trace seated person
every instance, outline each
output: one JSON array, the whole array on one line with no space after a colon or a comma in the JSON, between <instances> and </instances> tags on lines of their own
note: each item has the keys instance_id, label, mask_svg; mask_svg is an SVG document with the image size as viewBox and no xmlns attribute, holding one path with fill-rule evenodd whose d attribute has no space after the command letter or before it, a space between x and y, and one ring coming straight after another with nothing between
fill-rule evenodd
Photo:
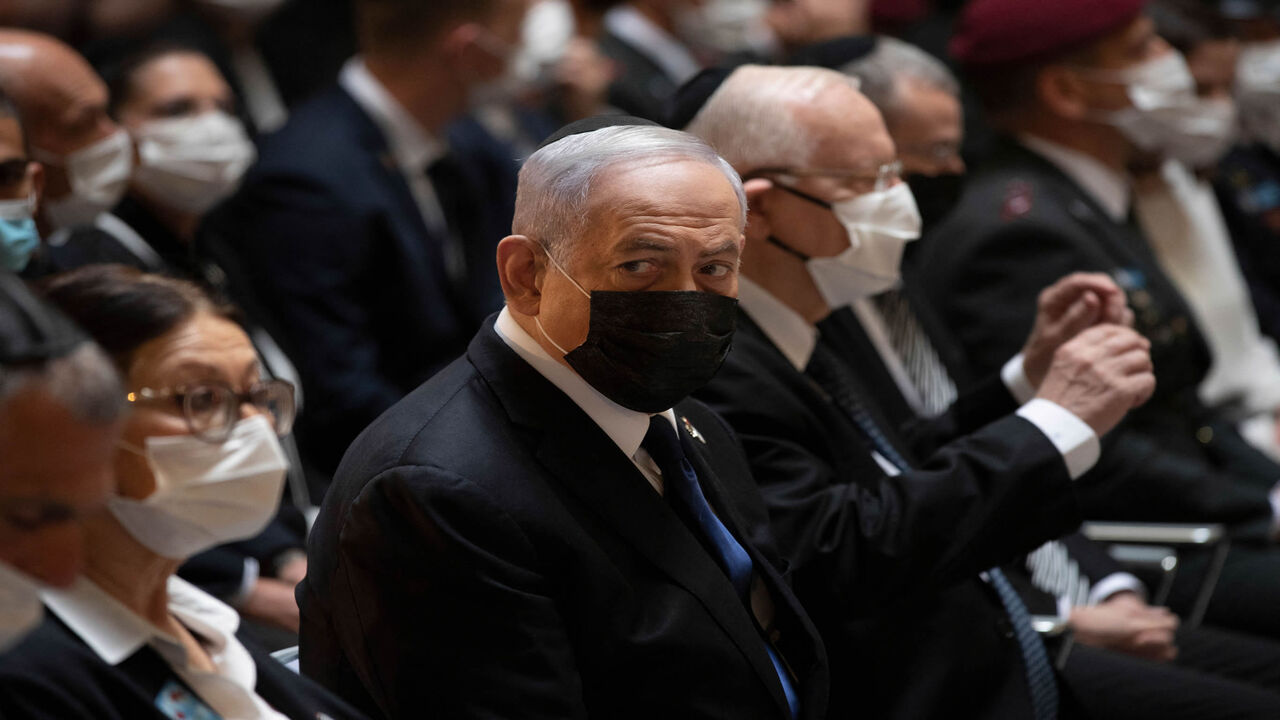
<instances>
[{"instance_id":1,"label":"seated person","mask_svg":"<svg viewBox=\"0 0 1280 720\"><path fill-rule=\"evenodd\" d=\"M258 650L243 645L236 635L241 620L234 610L174 575L182 561L213 546L257 535L274 515L288 465L276 435L288 433L294 412L292 386L277 380L261 381L256 353L238 325L194 285L117 266L92 266L58 277L47 288L50 299L93 335L118 364L133 408L113 459L117 489L104 508L85 520L84 574L70 588L41 593L49 614L43 624L0 662L0 716L7 718L144 718L205 717L313 720L322 713L334 718L360 717L343 703Z\"/></svg>"},{"instance_id":2,"label":"seated person","mask_svg":"<svg viewBox=\"0 0 1280 720\"><path fill-rule=\"evenodd\" d=\"M16 276L0 269L0 458L0 568L0 653L9 648L40 622L42 613L38 590L40 585L66 587L75 580L83 559L81 519L100 510L114 487L111 467L125 406L119 378L109 359L79 330L32 295Z\"/></svg>"},{"instance_id":3,"label":"seated person","mask_svg":"<svg viewBox=\"0 0 1280 720\"><path fill-rule=\"evenodd\" d=\"M508 307L488 319L464 355L383 415L349 449L309 541L309 573L300 587L302 669L370 712L390 718L666 718L805 719L826 717L826 657L810 622L780 574L764 508L736 440L716 414L686 396L716 372L731 342L746 207L739 178L707 145L689 135L658 127L602 126L639 120L603 118L563 129L524 163L512 232L499 245L496 261Z\"/></svg>"}]
</instances>

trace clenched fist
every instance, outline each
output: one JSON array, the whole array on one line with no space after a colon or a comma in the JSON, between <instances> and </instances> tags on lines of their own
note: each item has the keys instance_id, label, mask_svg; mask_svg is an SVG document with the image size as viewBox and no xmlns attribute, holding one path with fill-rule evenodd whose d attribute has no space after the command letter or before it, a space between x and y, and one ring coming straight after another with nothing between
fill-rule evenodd
<instances>
[{"instance_id":1,"label":"clenched fist","mask_svg":"<svg viewBox=\"0 0 1280 720\"><path fill-rule=\"evenodd\" d=\"M1114 428L1129 410L1146 402L1154 391L1156 383L1151 362L1149 341L1131 328L1114 324L1101 324L1085 330L1058 348L1036 396L1056 403L1086 422L1099 437Z\"/></svg>"},{"instance_id":2,"label":"clenched fist","mask_svg":"<svg viewBox=\"0 0 1280 720\"><path fill-rule=\"evenodd\" d=\"M1074 273L1061 279L1039 294L1035 324L1023 349L1024 371L1032 386L1038 388L1043 381L1058 348L1085 329L1101 323L1132 325L1133 317L1124 293L1109 276L1099 273Z\"/></svg>"}]
</instances>

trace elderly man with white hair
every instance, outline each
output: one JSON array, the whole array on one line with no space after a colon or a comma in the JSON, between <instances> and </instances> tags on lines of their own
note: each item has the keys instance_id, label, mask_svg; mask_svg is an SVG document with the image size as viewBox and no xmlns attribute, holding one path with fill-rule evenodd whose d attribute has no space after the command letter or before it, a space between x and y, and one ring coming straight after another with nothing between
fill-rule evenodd
<instances>
[{"instance_id":1,"label":"elderly man with white hair","mask_svg":"<svg viewBox=\"0 0 1280 720\"><path fill-rule=\"evenodd\" d=\"M464 355L372 424L348 451L314 529L308 577L300 588L302 669L371 712L390 718L824 718L826 655L806 615L781 576L764 509L739 446L720 418L686 396L717 372L732 337L746 206L739 177L708 145L682 132L647 126L609 126L599 120L567 131L532 155L521 172L513 234L501 241L496 257L507 307L485 324Z\"/></svg>"}]
</instances>

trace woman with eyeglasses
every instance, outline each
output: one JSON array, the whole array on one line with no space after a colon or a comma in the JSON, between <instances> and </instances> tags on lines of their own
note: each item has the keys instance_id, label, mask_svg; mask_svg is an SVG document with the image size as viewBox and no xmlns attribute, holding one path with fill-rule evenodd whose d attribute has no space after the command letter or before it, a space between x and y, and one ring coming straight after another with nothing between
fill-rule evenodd
<instances>
[{"instance_id":1,"label":"woman with eyeglasses","mask_svg":"<svg viewBox=\"0 0 1280 720\"><path fill-rule=\"evenodd\" d=\"M84 575L69 589L41 593L47 610L45 623L0 661L0 717L13 718L168 718L266 720L357 717L357 713L328 693L236 638L241 620L235 610L176 576L177 567L196 553L256 535L273 519L281 497L288 462L277 437L289 432L294 413L293 386L278 380L262 380L254 347L229 313L192 284L119 266L95 266L55 278L47 287L48 298L89 332L118 364L132 408L115 456L116 492L102 511L86 519Z\"/></svg>"}]
</instances>

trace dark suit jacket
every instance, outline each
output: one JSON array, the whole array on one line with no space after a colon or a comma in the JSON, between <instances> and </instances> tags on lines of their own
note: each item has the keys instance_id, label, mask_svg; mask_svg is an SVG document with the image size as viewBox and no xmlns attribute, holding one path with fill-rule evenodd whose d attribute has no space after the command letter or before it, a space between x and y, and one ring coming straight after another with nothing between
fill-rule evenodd
<instances>
[{"instance_id":1,"label":"dark suit jacket","mask_svg":"<svg viewBox=\"0 0 1280 720\"><path fill-rule=\"evenodd\" d=\"M679 87L662 69L647 56L626 41L606 30L598 41L601 52L617 65L617 75L609 88L607 99L609 104L629 114L660 122L665 122L669 103Z\"/></svg>"},{"instance_id":2,"label":"dark suit jacket","mask_svg":"<svg viewBox=\"0 0 1280 720\"><path fill-rule=\"evenodd\" d=\"M0 658L0 717L12 720L170 720L170 716L156 708L156 700L162 688L173 681L186 686L155 650L145 646L116 666L110 666L55 617L50 614L34 632ZM257 669L256 693L276 710L292 720L314 720L327 717L333 720L358 720L364 716L323 688L289 670L266 654L245 642Z\"/></svg>"},{"instance_id":3,"label":"dark suit jacket","mask_svg":"<svg viewBox=\"0 0 1280 720\"><path fill-rule=\"evenodd\" d=\"M301 646L304 671L371 712L394 718L783 718L786 700L754 621L711 556L612 441L572 401L512 351L487 323L462 357L374 423L349 450L311 536L309 575L298 591L303 620ZM685 401L675 409L700 431L705 444L679 434L711 504L750 554L776 605L777 646L797 676L804 718L824 718L828 680L825 654L815 631L777 569L782 564L770 542L766 514L736 439L718 417L696 402Z\"/></svg>"},{"instance_id":4,"label":"dark suit jacket","mask_svg":"<svg viewBox=\"0 0 1280 720\"><path fill-rule=\"evenodd\" d=\"M1078 484L1086 517L1153 521L1216 521L1240 524L1241 534L1258 534L1272 515L1266 492L1280 475L1280 468L1248 446L1229 425L1199 403L1195 392L1209 365L1208 350L1185 303L1156 262L1137 227L1111 221L1090 197L1047 161L1006 139L986 166L972 178L956 211L925 239L919 272L933 305L946 320L978 371L992 371L1020 347L1033 323L1038 292L1074 270L1110 273L1126 290L1136 315L1136 328L1151 340L1157 383L1156 395L1105 439L1101 463Z\"/></svg>"},{"instance_id":5,"label":"dark suit jacket","mask_svg":"<svg viewBox=\"0 0 1280 720\"><path fill-rule=\"evenodd\" d=\"M247 280L246 294L273 316L270 330L299 368L309 407L298 428L303 453L331 473L350 441L375 417L462 352L483 318L502 304L493 257L497 241L509 233L516 171L514 157L470 120L452 127L447 137L465 176L457 194L466 199L468 211L455 218L465 246L467 277L452 280L445 267L445 240L429 231L380 130L345 91L336 88L295 111L285 129L262 140L259 162L250 170L240 191L205 221L205 241L219 262Z\"/></svg>"},{"instance_id":6,"label":"dark suit jacket","mask_svg":"<svg viewBox=\"0 0 1280 720\"><path fill-rule=\"evenodd\" d=\"M873 461L869 447L851 421L772 344L749 318L740 313L734 346L717 377L697 395L728 420L742 440L765 498L781 548L796 573L796 590L826 638L832 663L832 717L925 718L960 712L966 717L1009 717L1030 713L1022 659L999 600L977 574L1074 528L1079 521L1068 473L1056 448L1037 428L1015 415L993 423L934 452L913 471L891 479Z\"/></svg>"}]
</instances>

